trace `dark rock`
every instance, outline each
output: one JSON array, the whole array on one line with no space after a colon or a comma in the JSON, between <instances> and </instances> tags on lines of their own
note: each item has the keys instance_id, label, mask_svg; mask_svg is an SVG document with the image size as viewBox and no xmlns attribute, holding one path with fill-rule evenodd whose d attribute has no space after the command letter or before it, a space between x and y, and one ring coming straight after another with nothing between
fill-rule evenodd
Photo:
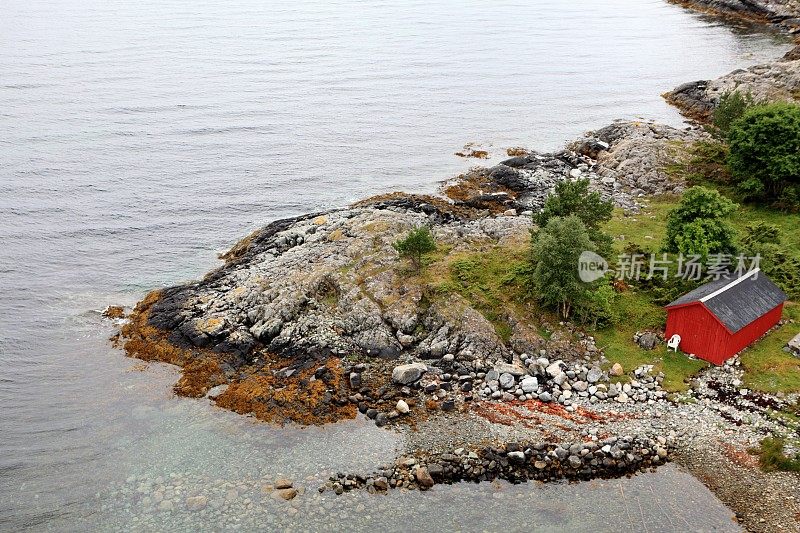
<instances>
[{"instance_id":1,"label":"dark rock","mask_svg":"<svg viewBox=\"0 0 800 533\"><path fill-rule=\"evenodd\" d=\"M494 182L513 191L523 191L527 189L529 185L527 180L521 176L519 172L513 168L502 164L490 168L489 176Z\"/></svg>"}]
</instances>

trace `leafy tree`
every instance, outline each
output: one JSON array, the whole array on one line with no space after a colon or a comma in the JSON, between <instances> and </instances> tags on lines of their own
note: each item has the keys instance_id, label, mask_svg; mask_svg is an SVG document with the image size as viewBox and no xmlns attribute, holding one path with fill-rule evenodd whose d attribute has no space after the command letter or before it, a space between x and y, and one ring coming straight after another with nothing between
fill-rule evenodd
<instances>
[{"instance_id":1,"label":"leafy tree","mask_svg":"<svg viewBox=\"0 0 800 533\"><path fill-rule=\"evenodd\" d=\"M748 197L768 200L783 208L794 209L800 207L800 106L788 103L775 103L753 107L745 112L743 116L731 124L728 139L730 149L728 164L739 189Z\"/></svg>"},{"instance_id":2,"label":"leafy tree","mask_svg":"<svg viewBox=\"0 0 800 533\"><path fill-rule=\"evenodd\" d=\"M573 215L580 219L588 232L590 240L596 245L596 249L600 255L609 256L611 251L612 238L600 229L601 225L611 219L613 211L613 203L603 200L598 192L589 192L589 179L580 179L575 181L566 180L557 183L554 192L546 200L542 211L534 216L534 223L540 228L544 228L553 217L566 217Z\"/></svg>"},{"instance_id":3,"label":"leafy tree","mask_svg":"<svg viewBox=\"0 0 800 533\"><path fill-rule=\"evenodd\" d=\"M755 105L755 100L750 92L744 93L737 91L731 91L722 95L712 115L712 124L710 128L711 133L718 138L723 139L727 137L734 122L743 116L746 111Z\"/></svg>"},{"instance_id":4,"label":"leafy tree","mask_svg":"<svg viewBox=\"0 0 800 533\"><path fill-rule=\"evenodd\" d=\"M713 253L731 253L735 251L734 230L725 219L738 208L737 204L722 196L718 191L695 185L686 191L679 205L668 213L664 250L668 252L698 255L704 258Z\"/></svg>"},{"instance_id":5,"label":"leafy tree","mask_svg":"<svg viewBox=\"0 0 800 533\"><path fill-rule=\"evenodd\" d=\"M535 236L532 247L532 259L535 266L531 275L531 285L539 299L547 306L557 309L563 318L569 317L573 305L583 297L588 286L580 280L578 273L579 256L585 251L595 251L596 247L591 241L586 227L578 216L571 215L567 217L552 217L542 229Z\"/></svg>"},{"instance_id":6,"label":"leafy tree","mask_svg":"<svg viewBox=\"0 0 800 533\"><path fill-rule=\"evenodd\" d=\"M422 266L422 256L435 250L436 246L435 241L431 232L427 225L411 230L406 237L393 243L393 247L397 250L400 256L409 258L416 271L420 270Z\"/></svg>"}]
</instances>

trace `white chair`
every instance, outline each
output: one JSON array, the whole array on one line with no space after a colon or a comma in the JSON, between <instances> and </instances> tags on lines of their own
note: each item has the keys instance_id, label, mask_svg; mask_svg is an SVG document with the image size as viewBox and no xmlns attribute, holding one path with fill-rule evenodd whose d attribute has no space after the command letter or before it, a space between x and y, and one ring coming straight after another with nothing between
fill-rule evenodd
<instances>
[{"instance_id":1,"label":"white chair","mask_svg":"<svg viewBox=\"0 0 800 533\"><path fill-rule=\"evenodd\" d=\"M667 342L667 344L668 348L672 348L675 352L677 352L679 345L681 341L681 336L677 334L675 334L671 336L671 337Z\"/></svg>"}]
</instances>

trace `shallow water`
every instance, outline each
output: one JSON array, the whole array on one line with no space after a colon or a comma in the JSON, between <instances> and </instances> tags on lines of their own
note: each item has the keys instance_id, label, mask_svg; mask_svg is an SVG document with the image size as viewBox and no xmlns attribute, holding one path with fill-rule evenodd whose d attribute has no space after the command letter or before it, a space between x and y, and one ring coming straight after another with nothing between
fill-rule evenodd
<instances>
[{"instance_id":1,"label":"shallow water","mask_svg":"<svg viewBox=\"0 0 800 533\"><path fill-rule=\"evenodd\" d=\"M92 529L214 523L180 509L143 520L154 513L127 489L171 473L185 475L186 492L226 481L258 484L281 473L299 478L337 469L369 469L390 458L399 441L362 423L317 430L278 430L169 394L175 371L153 365L142 371L106 343L112 330L95 311L110 303L134 303L148 289L201 275L216 264L215 254L252 229L276 218L346 203L369 194L398 189L425 191L473 163L452 155L467 142L478 142L499 159L506 147L520 145L548 149L615 118L648 118L679 125L681 119L658 95L681 82L713 76L781 54L789 46L779 36L724 26L658 0L474 1L267 2L70 0L58 1L3 2L0 29L0 365L0 529L78 529L78 520L88 520ZM409 514L469 529L519 529L534 524L556 529L578 528L587 514L600 524L646 524L611 494L635 492L642 509L712 507L720 512L701 513L702 524L729 526L728 515L700 484L680 472L666 471L608 485L497 488L464 486L438 489L435 494L390 495L371 519L393 530L411 526ZM222 520L277 516L303 528L320 529L337 514L270 512L252 502L251 512L233 507L222 513ZM358 504L371 511L375 501L360 495L335 500L358 528L366 522ZM546 503L571 499L580 500L582 515ZM663 521L660 529L683 529L682 525ZM502 510L491 499L502 493Z\"/></svg>"}]
</instances>

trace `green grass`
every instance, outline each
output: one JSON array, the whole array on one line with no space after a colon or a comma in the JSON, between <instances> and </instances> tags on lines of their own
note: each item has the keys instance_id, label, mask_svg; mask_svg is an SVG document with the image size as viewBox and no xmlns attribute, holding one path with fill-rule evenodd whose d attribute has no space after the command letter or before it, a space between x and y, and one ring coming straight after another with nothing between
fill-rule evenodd
<instances>
[{"instance_id":1,"label":"green grass","mask_svg":"<svg viewBox=\"0 0 800 533\"><path fill-rule=\"evenodd\" d=\"M628 291L620 294L616 304L620 313L618 321L612 326L592 332L596 338L598 346L603 349L611 364L620 363L627 373L644 364L654 364L654 371L662 371L665 375L663 389L674 392L683 391L688 388L687 380L708 364L703 361L693 360L682 354L669 351L662 345L651 351L641 349L632 338L637 331L651 330L655 331L663 328L666 314L663 308L652 303L647 293Z\"/></svg>"},{"instance_id":2,"label":"green grass","mask_svg":"<svg viewBox=\"0 0 800 533\"><path fill-rule=\"evenodd\" d=\"M521 271L527 263L527 244L516 246L494 246L479 252L453 254L447 257L442 257L425 271L426 282L438 294L456 293L461 295L493 325L499 337L507 342L513 334L508 315L519 308L528 299L522 280Z\"/></svg>"},{"instance_id":3,"label":"green grass","mask_svg":"<svg viewBox=\"0 0 800 533\"><path fill-rule=\"evenodd\" d=\"M759 456L759 462L763 471L768 472L782 471L785 472L800 472L800 457L790 457L786 456L783 450L785 442L783 439L775 438L765 438L760 442L760 447L756 452Z\"/></svg>"},{"instance_id":4,"label":"green grass","mask_svg":"<svg viewBox=\"0 0 800 533\"><path fill-rule=\"evenodd\" d=\"M790 302L784 307L784 319L793 321L786 324L744 351L740 357L745 371L743 381L747 387L764 392L773 393L781 392L785 393L800 391L800 358L794 356L783 351L783 347L796 335L800 332L800 305Z\"/></svg>"},{"instance_id":5,"label":"green grass","mask_svg":"<svg viewBox=\"0 0 800 533\"><path fill-rule=\"evenodd\" d=\"M781 231L781 242L787 249L795 254L800 254L800 220L800 213L791 213L783 212L773 208L751 204L746 204L742 203L738 211L731 221L739 235L743 235L745 226L750 223L760 220L779 227Z\"/></svg>"},{"instance_id":6,"label":"green grass","mask_svg":"<svg viewBox=\"0 0 800 533\"><path fill-rule=\"evenodd\" d=\"M667 213L679 203L679 197L665 195L648 199L647 206L641 213L633 215L627 215L620 209L615 209L612 219L606 225L604 230L614 238L615 253L621 253L628 244L637 244L643 248L656 251L660 248L663 237L666 231Z\"/></svg>"},{"instance_id":7,"label":"green grass","mask_svg":"<svg viewBox=\"0 0 800 533\"><path fill-rule=\"evenodd\" d=\"M622 293L619 301L621 320L613 328L595 332L599 345L604 346L609 361L621 363L626 371L642 364L654 364L665 373L665 388L672 390L685 390L684 381L705 366L704 362L691 360L682 355L660 349L649 352L640 349L632 340L633 334L638 330L663 328L665 317L663 309L652 302L650 291L641 291L637 293ZM740 359L745 370L744 384L751 389L769 393L800 391L800 359L784 352L783 348L790 339L800 332L800 306L788 301L783 318L793 320L744 351ZM605 228L615 239L615 252L620 253L631 243L652 251L658 251L666 228L666 215L680 200L675 197L664 196L652 198L647 207L638 215L626 216L618 209ZM760 220L778 226L782 231L783 244L793 253L800 253L800 214L785 213L768 207L742 203L740 209L730 221L738 233L743 235L746 224ZM724 194L733 195L731 189L719 188Z\"/></svg>"}]
</instances>

